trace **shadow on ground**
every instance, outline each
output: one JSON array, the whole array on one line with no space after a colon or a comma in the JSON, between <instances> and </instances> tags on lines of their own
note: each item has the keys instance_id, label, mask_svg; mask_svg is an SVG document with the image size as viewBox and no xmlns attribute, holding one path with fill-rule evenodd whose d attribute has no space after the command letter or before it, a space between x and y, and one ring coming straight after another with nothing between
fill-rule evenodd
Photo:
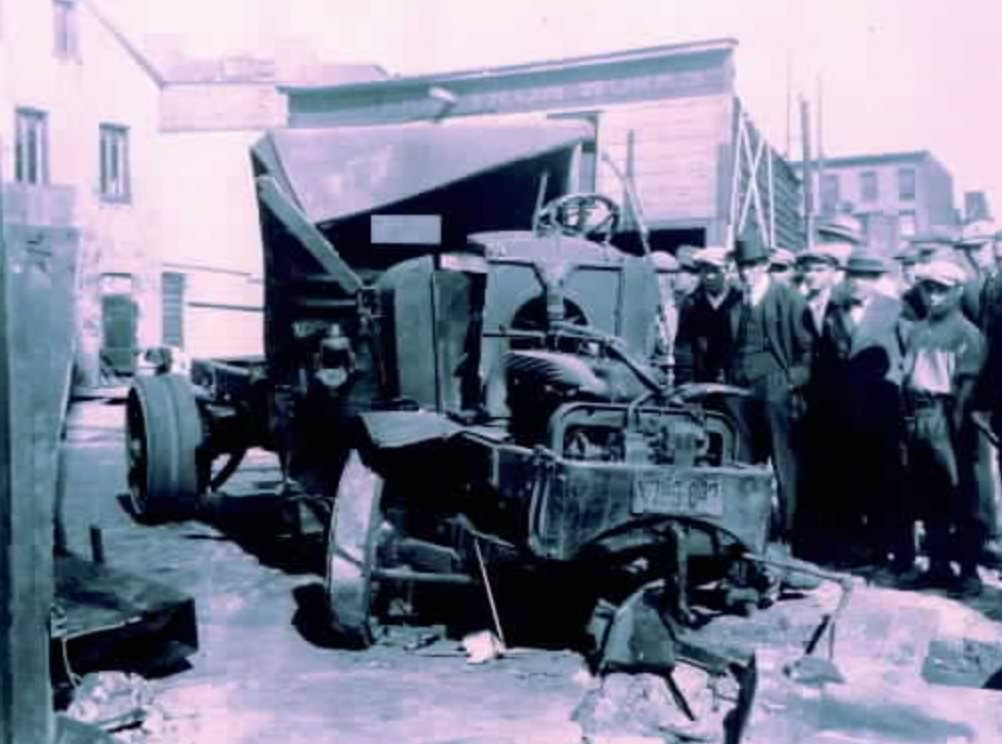
<instances>
[{"instance_id":1,"label":"shadow on ground","mask_svg":"<svg viewBox=\"0 0 1002 744\"><path fill-rule=\"evenodd\" d=\"M218 530L218 534L194 533L184 535L184 539L231 541L266 566L291 575L323 574L325 516L321 509L312 508L302 499L288 497L272 489L237 495L221 492L209 495L197 518L201 522ZM138 525L143 523L134 510L127 494L119 494L118 500L120 506Z\"/></svg>"}]
</instances>

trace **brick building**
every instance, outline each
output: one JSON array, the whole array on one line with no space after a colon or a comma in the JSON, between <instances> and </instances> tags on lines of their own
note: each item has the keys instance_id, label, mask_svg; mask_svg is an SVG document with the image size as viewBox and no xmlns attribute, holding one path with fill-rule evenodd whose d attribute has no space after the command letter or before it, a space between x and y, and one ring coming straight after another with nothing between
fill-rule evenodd
<instances>
[{"instance_id":1,"label":"brick building","mask_svg":"<svg viewBox=\"0 0 1002 744\"><path fill-rule=\"evenodd\" d=\"M889 254L897 250L901 243L914 235L953 229L959 224L954 199L953 177L946 167L928 151L918 151L832 158L825 158L821 178L813 168L815 212L827 217L838 211L849 211L860 220L871 245L876 249Z\"/></svg>"}]
</instances>

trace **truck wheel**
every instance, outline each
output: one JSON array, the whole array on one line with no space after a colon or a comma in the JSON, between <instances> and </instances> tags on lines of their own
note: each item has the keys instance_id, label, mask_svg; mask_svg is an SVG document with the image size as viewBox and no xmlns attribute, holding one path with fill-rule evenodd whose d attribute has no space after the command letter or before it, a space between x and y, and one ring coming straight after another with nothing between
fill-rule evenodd
<instances>
[{"instance_id":1,"label":"truck wheel","mask_svg":"<svg viewBox=\"0 0 1002 744\"><path fill-rule=\"evenodd\" d=\"M379 624L373 609L375 589L372 575L377 563L379 538L382 521L381 505L384 486L383 479L363 463L357 451L351 451L343 469L334 500L328 533L325 584L332 630L337 641L349 646L363 648L370 646L375 639Z\"/></svg>"},{"instance_id":2,"label":"truck wheel","mask_svg":"<svg viewBox=\"0 0 1002 744\"><path fill-rule=\"evenodd\" d=\"M129 391L126 404L126 450L129 493L134 516L142 522L153 523L192 516L196 508L200 491L197 458L198 449L202 442L202 424L190 382L180 375L137 376Z\"/></svg>"}]
</instances>

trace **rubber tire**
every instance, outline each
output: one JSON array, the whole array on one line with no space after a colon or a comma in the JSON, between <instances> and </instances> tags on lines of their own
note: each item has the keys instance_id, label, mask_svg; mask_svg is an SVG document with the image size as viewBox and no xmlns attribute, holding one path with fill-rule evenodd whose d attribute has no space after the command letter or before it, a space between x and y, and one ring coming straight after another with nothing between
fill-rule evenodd
<instances>
[{"instance_id":1,"label":"rubber tire","mask_svg":"<svg viewBox=\"0 0 1002 744\"><path fill-rule=\"evenodd\" d=\"M357 648L367 648L375 641L379 624L373 613L374 590L371 574L376 564L382 513L381 505L384 486L384 480L363 462L356 450L349 453L340 477L332 509L327 541L325 583L331 631L337 644Z\"/></svg>"},{"instance_id":2,"label":"rubber tire","mask_svg":"<svg viewBox=\"0 0 1002 744\"><path fill-rule=\"evenodd\" d=\"M174 374L135 377L126 401L126 451L130 500L134 516L141 522L154 524L177 519L190 518L196 512L201 492L197 459L203 437L201 420L191 384L186 377ZM141 459L137 462L134 447L141 447Z\"/></svg>"}]
</instances>

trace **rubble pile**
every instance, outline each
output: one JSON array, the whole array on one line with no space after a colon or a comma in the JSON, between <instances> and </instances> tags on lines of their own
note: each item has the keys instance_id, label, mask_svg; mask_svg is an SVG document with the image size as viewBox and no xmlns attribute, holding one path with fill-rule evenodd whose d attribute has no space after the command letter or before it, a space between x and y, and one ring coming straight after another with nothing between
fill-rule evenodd
<instances>
[{"instance_id":1,"label":"rubble pile","mask_svg":"<svg viewBox=\"0 0 1002 744\"><path fill-rule=\"evenodd\" d=\"M693 667L681 665L673 671L669 682L665 677L648 673L637 674L613 673L604 678L599 688L589 691L573 714L573 720L582 726L585 744L603 744L623 741L656 743L693 742L724 742L724 720L737 696L737 689L725 690L726 682L714 691L709 674Z\"/></svg>"}]
</instances>

